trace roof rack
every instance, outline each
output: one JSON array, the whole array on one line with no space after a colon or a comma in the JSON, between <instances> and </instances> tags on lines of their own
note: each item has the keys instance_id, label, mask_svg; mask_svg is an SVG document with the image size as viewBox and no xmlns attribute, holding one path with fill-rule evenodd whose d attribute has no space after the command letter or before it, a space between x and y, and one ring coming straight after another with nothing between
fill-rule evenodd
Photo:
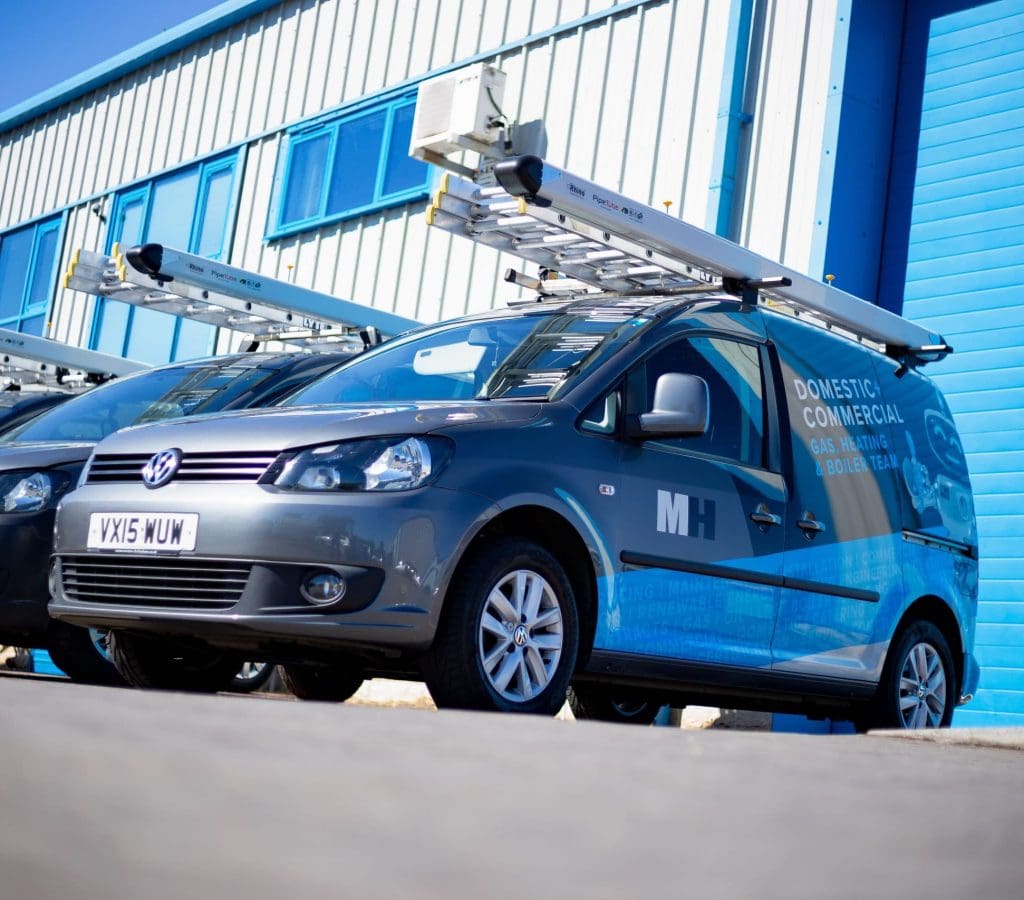
<instances>
[{"instance_id":1,"label":"roof rack","mask_svg":"<svg viewBox=\"0 0 1024 900\"><path fill-rule=\"evenodd\" d=\"M110 255L79 249L73 253L65 278L65 287L253 335L253 346L273 339L305 347L330 341L366 345L385 335L395 335L420 324L413 320L158 244L150 243L123 251L115 244Z\"/></svg>"},{"instance_id":2,"label":"roof rack","mask_svg":"<svg viewBox=\"0 0 1024 900\"><path fill-rule=\"evenodd\" d=\"M552 165L534 156L519 156L498 163L493 170L499 186L486 186L447 175L427 215L429 224L519 256L603 290L625 292L684 291L688 288L723 289L748 303L769 302L860 339L885 346L887 353L911 366L938 359L953 351L940 336L870 303L768 259L727 240Z\"/></svg>"},{"instance_id":3,"label":"roof rack","mask_svg":"<svg viewBox=\"0 0 1024 900\"><path fill-rule=\"evenodd\" d=\"M150 367L144 363L73 346L54 340L0 328L0 383L5 388L39 385L55 389L70 390L92 386L116 376L130 374Z\"/></svg>"}]
</instances>

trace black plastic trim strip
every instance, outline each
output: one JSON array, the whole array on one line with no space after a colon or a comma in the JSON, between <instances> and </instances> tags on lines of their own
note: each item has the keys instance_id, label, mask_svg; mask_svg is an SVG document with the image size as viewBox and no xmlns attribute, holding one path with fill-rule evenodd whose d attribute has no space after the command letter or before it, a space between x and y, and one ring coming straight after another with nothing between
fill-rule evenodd
<instances>
[{"instance_id":1,"label":"black plastic trim strip","mask_svg":"<svg viewBox=\"0 0 1024 900\"><path fill-rule=\"evenodd\" d=\"M802 579L771 575L759 572L714 564L685 561L627 551L623 551L620 555L621 561L626 564L647 568L658 568L773 586L818 593L866 602L878 602L881 596L876 592Z\"/></svg>"},{"instance_id":2,"label":"black plastic trim strip","mask_svg":"<svg viewBox=\"0 0 1024 900\"><path fill-rule=\"evenodd\" d=\"M784 577L784 587L792 589L826 594L843 598L875 603L879 602L880 596L878 592L802 579Z\"/></svg>"},{"instance_id":3,"label":"black plastic trim strip","mask_svg":"<svg viewBox=\"0 0 1024 900\"><path fill-rule=\"evenodd\" d=\"M903 529L902 534L903 539L908 542L938 549L957 555L973 559L977 559L977 548L967 544L947 538L938 537L933 535L908 529Z\"/></svg>"},{"instance_id":4,"label":"black plastic trim strip","mask_svg":"<svg viewBox=\"0 0 1024 900\"><path fill-rule=\"evenodd\" d=\"M782 587L784 583L783 577L759 572L714 564L686 561L629 551L622 551L619 558L624 564L647 568L658 568L723 578L751 583Z\"/></svg>"}]
</instances>

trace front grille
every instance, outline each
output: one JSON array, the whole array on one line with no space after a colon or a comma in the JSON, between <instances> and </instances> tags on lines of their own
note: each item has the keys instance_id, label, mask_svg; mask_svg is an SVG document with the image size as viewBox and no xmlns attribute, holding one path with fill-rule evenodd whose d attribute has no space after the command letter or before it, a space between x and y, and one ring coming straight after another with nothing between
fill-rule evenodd
<instances>
[{"instance_id":1,"label":"front grille","mask_svg":"<svg viewBox=\"0 0 1024 900\"><path fill-rule=\"evenodd\" d=\"M238 601L246 585L251 569L250 564L187 558L127 558L89 555L61 557L62 582L65 593L71 600L109 604L201 609L228 609Z\"/></svg>"},{"instance_id":2,"label":"front grille","mask_svg":"<svg viewBox=\"0 0 1024 900\"><path fill-rule=\"evenodd\" d=\"M277 457L278 453L263 451L247 452L219 452L183 454L180 466L171 481L200 482L234 482L253 483L257 481ZM99 454L94 457L89 468L86 483L142 483L142 470L153 454Z\"/></svg>"}]
</instances>

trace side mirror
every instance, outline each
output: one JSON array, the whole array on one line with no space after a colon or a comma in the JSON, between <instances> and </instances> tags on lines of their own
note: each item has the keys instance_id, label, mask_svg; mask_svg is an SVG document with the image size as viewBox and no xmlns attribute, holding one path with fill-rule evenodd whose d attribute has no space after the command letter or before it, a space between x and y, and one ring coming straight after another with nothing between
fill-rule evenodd
<instances>
[{"instance_id":1,"label":"side mirror","mask_svg":"<svg viewBox=\"0 0 1024 900\"><path fill-rule=\"evenodd\" d=\"M705 434L709 413L709 390L705 379L695 375L679 373L665 373L659 377L655 388L653 410L638 416L630 430L632 437L679 436L694 436Z\"/></svg>"}]
</instances>

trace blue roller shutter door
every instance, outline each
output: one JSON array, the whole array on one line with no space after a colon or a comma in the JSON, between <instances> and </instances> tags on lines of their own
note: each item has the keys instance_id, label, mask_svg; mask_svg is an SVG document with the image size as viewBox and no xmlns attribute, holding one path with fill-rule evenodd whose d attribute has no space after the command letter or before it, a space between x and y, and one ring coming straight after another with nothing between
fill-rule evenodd
<instances>
[{"instance_id":1,"label":"blue roller shutter door","mask_svg":"<svg viewBox=\"0 0 1024 900\"><path fill-rule=\"evenodd\" d=\"M981 578L976 650L982 669L981 687L973 703L957 712L954 725L1024 725L1024 0L997 0L937 18L930 25L903 315L945 335L957 352L929 371L949 399L967 452L976 499L981 557Z\"/></svg>"}]
</instances>

